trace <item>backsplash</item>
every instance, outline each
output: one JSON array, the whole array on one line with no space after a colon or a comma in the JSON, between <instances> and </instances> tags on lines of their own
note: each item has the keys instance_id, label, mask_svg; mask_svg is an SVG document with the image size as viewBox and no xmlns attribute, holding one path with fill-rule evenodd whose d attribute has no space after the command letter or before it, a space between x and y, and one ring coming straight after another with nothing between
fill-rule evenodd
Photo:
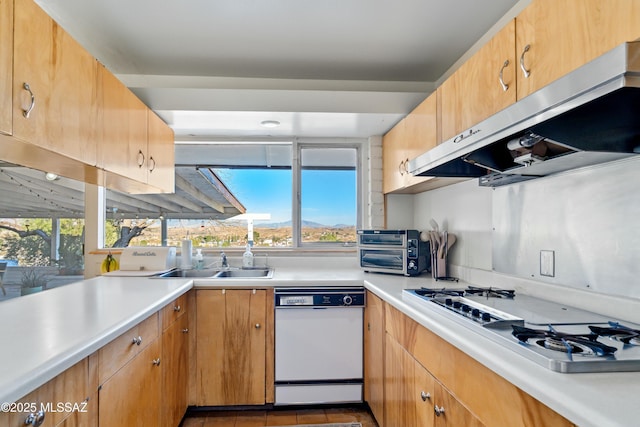
<instances>
[{"instance_id":1,"label":"backsplash","mask_svg":"<svg viewBox=\"0 0 640 427\"><path fill-rule=\"evenodd\" d=\"M443 227L458 235L458 241L450 253L450 264L473 269L488 270L526 279L622 297L640 298L640 264L638 256L640 245L640 226L636 223L640 217L640 158L630 159L493 189L479 186L475 179L412 196L387 195L387 228L401 228L412 227L421 230L430 229L429 221L432 217ZM553 251L554 265L554 277L540 276L540 250Z\"/></svg>"},{"instance_id":2,"label":"backsplash","mask_svg":"<svg viewBox=\"0 0 640 427\"><path fill-rule=\"evenodd\" d=\"M640 298L640 287L637 282L640 275L639 251L640 245L640 227L638 223L640 216L640 158L626 160L578 170L556 176L498 188L493 193L493 267L495 271L546 282L620 296ZM541 269L541 253L543 249L553 261L554 268L549 271L553 277L543 275Z\"/></svg>"}]
</instances>

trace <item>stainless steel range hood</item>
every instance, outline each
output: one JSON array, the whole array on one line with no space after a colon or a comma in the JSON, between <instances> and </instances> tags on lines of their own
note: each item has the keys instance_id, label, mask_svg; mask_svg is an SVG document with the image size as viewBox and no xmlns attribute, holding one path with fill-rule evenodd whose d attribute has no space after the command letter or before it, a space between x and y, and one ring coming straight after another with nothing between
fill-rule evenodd
<instances>
[{"instance_id":1,"label":"stainless steel range hood","mask_svg":"<svg viewBox=\"0 0 640 427\"><path fill-rule=\"evenodd\" d=\"M487 119L470 129L410 161L409 168L412 175L444 177L478 177L482 186L498 186L619 159L640 154L640 41L623 44Z\"/></svg>"}]
</instances>

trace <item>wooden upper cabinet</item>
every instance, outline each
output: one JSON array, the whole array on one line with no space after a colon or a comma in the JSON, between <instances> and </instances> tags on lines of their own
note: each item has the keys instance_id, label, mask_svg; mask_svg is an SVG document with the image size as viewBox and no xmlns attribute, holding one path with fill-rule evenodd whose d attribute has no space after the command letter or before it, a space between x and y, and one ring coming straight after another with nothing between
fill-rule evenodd
<instances>
[{"instance_id":1,"label":"wooden upper cabinet","mask_svg":"<svg viewBox=\"0 0 640 427\"><path fill-rule=\"evenodd\" d=\"M97 93L97 61L74 40L41 9L32 0L21 0L14 3L13 96L13 135L20 139L90 165L96 165Z\"/></svg>"},{"instance_id":2,"label":"wooden upper cabinet","mask_svg":"<svg viewBox=\"0 0 640 427\"><path fill-rule=\"evenodd\" d=\"M13 0L0 0L0 133L8 134L12 134L12 80L13 70L12 66L13 46Z\"/></svg>"},{"instance_id":3,"label":"wooden upper cabinet","mask_svg":"<svg viewBox=\"0 0 640 427\"><path fill-rule=\"evenodd\" d=\"M100 126L102 133L99 145L99 156L100 166L106 170L132 179L139 182L147 183L147 107L119 80L103 66L100 66L100 102L102 121Z\"/></svg>"},{"instance_id":4,"label":"wooden upper cabinet","mask_svg":"<svg viewBox=\"0 0 640 427\"><path fill-rule=\"evenodd\" d=\"M441 123L442 139L446 141L467 130L488 117L512 104L516 101L516 92L515 31L516 25L513 19L495 36L467 61L450 77L441 86Z\"/></svg>"},{"instance_id":5,"label":"wooden upper cabinet","mask_svg":"<svg viewBox=\"0 0 640 427\"><path fill-rule=\"evenodd\" d=\"M148 160L147 164L148 176L148 184L163 192L172 193L175 191L175 164L174 133L172 129L163 122L152 110L148 110Z\"/></svg>"},{"instance_id":6,"label":"wooden upper cabinet","mask_svg":"<svg viewBox=\"0 0 640 427\"><path fill-rule=\"evenodd\" d=\"M637 40L640 36L640 0L535 0L516 18L517 35L516 53L518 57L518 99L521 99L593 59L612 49L623 42ZM526 78L519 65L521 57L523 67L531 73Z\"/></svg>"},{"instance_id":7,"label":"wooden upper cabinet","mask_svg":"<svg viewBox=\"0 0 640 427\"><path fill-rule=\"evenodd\" d=\"M403 164L405 157L403 147L403 143L405 136L405 120L404 118L391 129L383 136L382 145L383 177L383 192L388 193L404 187L404 173Z\"/></svg>"},{"instance_id":8,"label":"wooden upper cabinet","mask_svg":"<svg viewBox=\"0 0 640 427\"><path fill-rule=\"evenodd\" d=\"M383 137L383 193L400 192L415 185L430 179L427 177L414 177L408 170L409 161L437 145L438 141L437 110L436 92L434 92L393 128Z\"/></svg>"}]
</instances>

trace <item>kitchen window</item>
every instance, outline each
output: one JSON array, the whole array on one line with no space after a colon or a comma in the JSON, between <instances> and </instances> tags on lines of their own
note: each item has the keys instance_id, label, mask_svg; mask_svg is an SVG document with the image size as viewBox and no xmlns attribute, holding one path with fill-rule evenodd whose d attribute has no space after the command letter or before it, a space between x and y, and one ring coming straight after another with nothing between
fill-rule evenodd
<instances>
[{"instance_id":1,"label":"kitchen window","mask_svg":"<svg viewBox=\"0 0 640 427\"><path fill-rule=\"evenodd\" d=\"M336 143L305 143L292 142L261 142L245 143L221 142L189 147L192 159L176 159L176 181L184 190L186 181L203 190L200 173L204 173L218 181L223 188L237 203L238 211L217 215L204 215L194 211L136 212L127 208L132 205L142 208L159 201L159 196L115 194L109 190L106 197L113 202L108 202L105 247L159 245L180 246L183 239L192 239L193 246L206 249L227 248L243 248L249 241L255 247L265 248L326 247L334 248L355 245L359 214L359 167L360 145ZM164 205L181 203L184 199L184 193L163 196Z\"/></svg>"}]
</instances>

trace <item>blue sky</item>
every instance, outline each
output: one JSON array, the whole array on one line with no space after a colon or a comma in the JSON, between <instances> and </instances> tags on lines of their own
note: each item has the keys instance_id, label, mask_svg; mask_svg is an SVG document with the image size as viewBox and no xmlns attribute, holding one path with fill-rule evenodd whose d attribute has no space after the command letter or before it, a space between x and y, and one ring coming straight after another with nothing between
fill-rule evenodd
<instances>
[{"instance_id":1,"label":"blue sky","mask_svg":"<svg viewBox=\"0 0 640 427\"><path fill-rule=\"evenodd\" d=\"M356 216L356 202L355 171L330 171L304 170L302 178L302 219L327 225L344 224L354 225ZM246 208L248 213L270 213L272 218L269 222L279 222L291 220L291 170L273 169L225 169L216 171L225 184Z\"/></svg>"}]
</instances>

